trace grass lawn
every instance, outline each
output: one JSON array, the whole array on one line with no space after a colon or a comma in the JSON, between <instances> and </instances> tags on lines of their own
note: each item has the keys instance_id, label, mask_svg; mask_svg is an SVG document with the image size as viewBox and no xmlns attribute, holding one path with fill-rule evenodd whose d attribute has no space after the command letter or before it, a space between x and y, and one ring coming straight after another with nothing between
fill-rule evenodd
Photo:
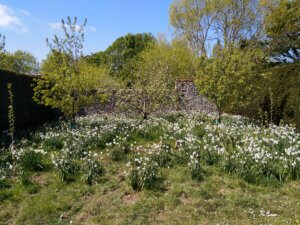
<instances>
[{"instance_id":1,"label":"grass lawn","mask_svg":"<svg viewBox=\"0 0 300 225\"><path fill-rule=\"evenodd\" d=\"M24 172L11 172L6 181L6 186L0 188L0 224L23 224L27 225L50 224L107 224L111 225L118 224L223 224L300 224L300 180L296 178L288 178L288 172L284 172L282 176L276 177L271 174L276 174L274 168L267 173L259 174L254 171L250 179L241 172L236 165L230 169L225 170L223 166L226 160L223 152L218 154L223 156L213 163L203 155L199 156L203 178L199 179L192 179L189 159L194 155L195 150L200 148L199 153L205 149L200 143L191 150L192 142L183 149L192 153L187 154L187 161L159 166L159 174L153 182L151 188L144 187L139 190L134 190L128 174L137 155L145 155L149 149L155 149L166 131L155 130L159 125L156 120L142 123L122 120L122 126L109 126L106 118L99 120L90 120L80 119L78 130L88 127L101 127L100 135L96 132L76 134L72 131L72 136L66 135L66 128L60 125L36 132L27 137L27 142L17 145L20 151L25 148L44 149L43 159L39 163L43 165L43 169L28 169L28 165L22 161L17 161L16 169ZM100 162L105 171L90 185L83 181L82 172L73 173L72 178L63 182L50 155L66 151L70 146L68 139L78 135L76 146L83 142L88 144L98 136L97 143L91 151L99 153L95 156ZM189 123L187 127L179 125L184 121L178 117L162 121L171 131L171 135L165 138L176 151L176 141L192 132L194 136L205 135L197 139L208 140L210 130L206 127L203 133L195 119L187 121L185 117L184 124ZM118 147L116 136L127 136L125 142L131 143L131 152L124 154L117 151L113 154L114 147L109 144L104 146L102 142L104 137L106 143L113 143ZM251 170L258 170L259 161L255 164L249 161L247 165L252 165ZM87 158L74 157L80 166ZM110 140L107 130L115 134L114 139ZM233 143L229 145L221 145L229 152ZM127 124L133 124L138 129L131 129ZM273 151L278 144L283 145L280 141L272 146ZM217 143L226 143L226 140L220 139ZM299 134L294 134L296 138L298 144ZM159 156L162 160L164 156L161 151ZM259 179L253 180L254 175L258 175ZM290 143L286 143L286 148L291 147ZM175 153L169 153L175 159ZM121 124L118 119L114 124ZM146 131L147 135L138 131ZM242 141L247 137L239 137ZM206 124L211 122L205 119ZM186 133L176 132L182 130ZM62 139L64 144L59 143ZM179 128L174 129L178 124ZM236 145L240 145L237 140ZM286 176L284 180L280 178Z\"/></svg>"}]
</instances>

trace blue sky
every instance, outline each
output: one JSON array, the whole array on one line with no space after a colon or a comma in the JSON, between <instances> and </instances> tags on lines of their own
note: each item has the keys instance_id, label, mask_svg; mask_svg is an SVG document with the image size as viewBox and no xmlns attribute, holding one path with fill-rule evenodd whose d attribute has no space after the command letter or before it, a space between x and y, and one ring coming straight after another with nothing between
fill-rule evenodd
<instances>
[{"instance_id":1,"label":"blue sky","mask_svg":"<svg viewBox=\"0 0 300 225\"><path fill-rule=\"evenodd\" d=\"M85 54L106 49L115 39L128 33L150 32L157 36L160 32L169 36L172 32L169 25L168 14L170 4L173 0L25 0L0 0L0 33L6 36L6 50L13 51L20 49L28 51L35 55L40 60L44 59L49 51L46 45L45 38L51 38L56 34L60 34L61 32L57 25L62 19L68 16L77 16L80 23L86 18L89 20L86 28Z\"/></svg>"}]
</instances>

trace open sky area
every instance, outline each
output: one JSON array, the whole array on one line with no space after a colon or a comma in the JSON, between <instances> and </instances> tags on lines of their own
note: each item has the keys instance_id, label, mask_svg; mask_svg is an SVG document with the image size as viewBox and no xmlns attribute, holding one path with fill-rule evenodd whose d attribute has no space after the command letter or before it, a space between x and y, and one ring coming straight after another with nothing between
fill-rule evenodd
<instances>
[{"instance_id":1,"label":"open sky area","mask_svg":"<svg viewBox=\"0 0 300 225\"><path fill-rule=\"evenodd\" d=\"M86 17L88 20L86 31L85 54L104 50L119 37L128 33L135 33L150 32L156 36L161 33L170 37L172 31L169 25L168 12L172 0L84 0L7 0L0 0L0 33L6 36L6 50L13 51L20 49L30 52L40 60L44 59L49 50L46 44L46 38L51 38L56 34L61 34L60 21L68 16L77 16L80 24Z\"/></svg>"}]
</instances>

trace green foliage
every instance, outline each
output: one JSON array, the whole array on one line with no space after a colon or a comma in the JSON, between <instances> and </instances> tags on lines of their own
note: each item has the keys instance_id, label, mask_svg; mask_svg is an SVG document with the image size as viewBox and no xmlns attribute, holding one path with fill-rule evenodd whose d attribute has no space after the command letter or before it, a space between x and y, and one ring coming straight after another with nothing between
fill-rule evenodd
<instances>
[{"instance_id":1,"label":"green foliage","mask_svg":"<svg viewBox=\"0 0 300 225\"><path fill-rule=\"evenodd\" d=\"M299 101L300 92L299 87L300 83L299 63L293 63L295 64L284 65L271 68L267 70L268 72L267 82L263 84L264 87L258 96L260 105L256 105L256 109L260 107L262 111L267 113L270 122L271 118L273 123L278 124L282 122L296 125L299 129L300 125L300 99ZM268 90L272 91L272 95L271 97ZM272 101L272 107L270 106Z\"/></svg>"},{"instance_id":2,"label":"green foliage","mask_svg":"<svg viewBox=\"0 0 300 225\"><path fill-rule=\"evenodd\" d=\"M191 174L191 178L194 180L199 181L203 181L205 174L205 173L199 161L191 161L189 165L189 169Z\"/></svg>"},{"instance_id":3,"label":"green foliage","mask_svg":"<svg viewBox=\"0 0 300 225\"><path fill-rule=\"evenodd\" d=\"M103 174L104 170L102 165L100 161L96 160L94 154L93 156L91 152L89 152L89 154L85 157L84 162L81 169L84 175L83 174L82 180L84 180L87 184L92 185L94 181L95 181Z\"/></svg>"},{"instance_id":4,"label":"green foliage","mask_svg":"<svg viewBox=\"0 0 300 225\"><path fill-rule=\"evenodd\" d=\"M88 57L88 61L99 66L104 65L110 67L110 75L111 75L120 79L129 85L131 84L133 79L134 73L134 65L137 60L138 62L139 55L142 51L148 48L153 45L156 41L153 35L149 33L144 33L130 34L130 33L126 35L119 38L103 52L99 52L92 55Z\"/></svg>"},{"instance_id":5,"label":"green foliage","mask_svg":"<svg viewBox=\"0 0 300 225\"><path fill-rule=\"evenodd\" d=\"M196 67L197 61L196 56L187 46L184 41L179 39L175 39L170 43L164 40L159 40L156 45L142 52L140 56L141 59L138 65L138 73L141 73L140 70L144 71L146 73L159 73L163 74L169 78L168 85L174 89L174 79L179 78L191 77L195 76L196 72Z\"/></svg>"},{"instance_id":6,"label":"green foliage","mask_svg":"<svg viewBox=\"0 0 300 225\"><path fill-rule=\"evenodd\" d=\"M54 168L59 174L61 178L61 180L67 182L72 180L79 170L79 168L75 160L68 155L68 154L63 153L61 154L52 156L54 164Z\"/></svg>"},{"instance_id":7,"label":"green foliage","mask_svg":"<svg viewBox=\"0 0 300 225\"><path fill-rule=\"evenodd\" d=\"M156 112L161 109L166 108L174 104L174 89L171 89L168 85L168 81L169 81L162 71L156 71L160 73L154 73L150 71L146 71L144 70L139 76L135 84L129 89L124 89L119 91L118 98L118 107L130 113L138 114L142 115L143 119L147 119L149 115Z\"/></svg>"},{"instance_id":8,"label":"green foliage","mask_svg":"<svg viewBox=\"0 0 300 225\"><path fill-rule=\"evenodd\" d=\"M160 148L158 152L155 153L157 154L153 154L150 156L150 160L152 160L157 163L159 167L171 167L173 164L173 153L172 148L168 143L160 142L159 145Z\"/></svg>"},{"instance_id":9,"label":"green foliage","mask_svg":"<svg viewBox=\"0 0 300 225\"><path fill-rule=\"evenodd\" d=\"M18 165L21 167L22 171L40 171L44 169L44 166L42 161L43 157L42 154L31 149L27 149L24 153L22 153L18 159Z\"/></svg>"},{"instance_id":10,"label":"green foliage","mask_svg":"<svg viewBox=\"0 0 300 225\"><path fill-rule=\"evenodd\" d=\"M34 89L35 93L34 100L40 104L42 104L56 108L61 110L67 118L74 120L76 115L81 108L85 106L88 106L98 101L103 102L107 94L102 90L110 84L110 80L108 77L108 72L106 68L101 68L90 65L82 59L82 52L84 37L84 33L83 33L86 22L78 29L76 23L77 21L76 16L73 21L68 17L67 23L62 19L62 26L64 30L64 38L54 37L52 43L48 42L51 51L42 67L43 76L35 81L38 83Z\"/></svg>"},{"instance_id":11,"label":"green foliage","mask_svg":"<svg viewBox=\"0 0 300 225\"><path fill-rule=\"evenodd\" d=\"M36 58L30 53L25 51L19 50L18 50L13 53L5 52L3 53L2 54L0 50L0 69L6 70L18 73L25 74L35 75L39 73L39 64Z\"/></svg>"},{"instance_id":12,"label":"green foliage","mask_svg":"<svg viewBox=\"0 0 300 225\"><path fill-rule=\"evenodd\" d=\"M269 51L272 58L279 62L299 62L300 58L300 45L299 32L300 26L299 21L300 9L300 5L299 1L293 0L292 1L286 0L276 0L278 1L263 0L262 4L265 10L264 27L267 37L268 37L267 44L269 47Z\"/></svg>"},{"instance_id":13,"label":"green foliage","mask_svg":"<svg viewBox=\"0 0 300 225\"><path fill-rule=\"evenodd\" d=\"M158 44L144 51L140 55L140 61L136 64L135 82L132 84L130 89L126 89L120 92L119 97L119 106L124 110L138 114L141 114L145 119L149 115L161 109L168 108L175 104L176 98L176 94L174 88L176 77L185 77L192 76L195 72L195 58L193 54L182 42L175 41L171 44L164 42L158 42Z\"/></svg>"},{"instance_id":14,"label":"green foliage","mask_svg":"<svg viewBox=\"0 0 300 225\"><path fill-rule=\"evenodd\" d=\"M170 11L170 23L174 28L178 36L183 37L188 43L190 48L200 55L207 55L207 50L208 44L207 42L210 37L208 36L208 32L211 28L212 24L215 20L216 14L213 10L211 2L206 0L202 1L198 0L176 0L171 4Z\"/></svg>"},{"instance_id":15,"label":"green foliage","mask_svg":"<svg viewBox=\"0 0 300 225\"><path fill-rule=\"evenodd\" d=\"M130 151L130 145L129 147L128 143L122 143L117 145L115 145L110 151L109 150L111 159L115 161L119 161L125 159L127 153L128 154Z\"/></svg>"},{"instance_id":16,"label":"green foliage","mask_svg":"<svg viewBox=\"0 0 300 225\"><path fill-rule=\"evenodd\" d=\"M149 189L154 188L157 181L158 181L159 175L159 168L158 164L154 161L146 157L139 157L134 159L133 163L133 167L130 171L128 177L129 175L129 181L131 186L134 190L139 191L143 190L144 188Z\"/></svg>"},{"instance_id":17,"label":"green foliage","mask_svg":"<svg viewBox=\"0 0 300 225\"><path fill-rule=\"evenodd\" d=\"M255 81L260 78L260 66L264 56L263 52L259 49L252 49L250 48L243 51L237 48L224 48L217 51L215 57L205 60L200 67L196 84L199 92L215 103L220 115L225 111L238 113L251 99L254 93L256 93L256 88Z\"/></svg>"},{"instance_id":18,"label":"green foliage","mask_svg":"<svg viewBox=\"0 0 300 225\"><path fill-rule=\"evenodd\" d=\"M227 47L236 43L243 39L257 39L261 33L262 14L261 16L259 1L255 0L175 0L170 7L170 22L178 36L186 40L190 48L200 56L208 56L211 54L209 47L211 39L217 39L221 40L222 44Z\"/></svg>"}]
</instances>

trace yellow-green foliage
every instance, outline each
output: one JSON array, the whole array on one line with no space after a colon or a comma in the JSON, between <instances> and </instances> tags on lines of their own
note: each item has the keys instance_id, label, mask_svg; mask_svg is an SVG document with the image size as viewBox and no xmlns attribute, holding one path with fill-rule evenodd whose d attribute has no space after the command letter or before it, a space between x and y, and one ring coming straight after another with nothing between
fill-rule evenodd
<instances>
[{"instance_id":1,"label":"yellow-green foliage","mask_svg":"<svg viewBox=\"0 0 300 225\"><path fill-rule=\"evenodd\" d=\"M278 61L296 62L300 60L300 44L299 33L300 25L299 21L300 15L300 1L294 0L262 0L261 3L265 10L264 25L264 29L266 34L268 38L268 42L269 50L272 56Z\"/></svg>"},{"instance_id":2,"label":"yellow-green foliage","mask_svg":"<svg viewBox=\"0 0 300 225\"><path fill-rule=\"evenodd\" d=\"M175 79L179 77L187 77L195 74L195 58L192 52L180 41L175 41L170 44L164 41L160 41L151 48L143 51L140 55L140 60L136 63L135 76L135 80L130 89L127 89L122 92L119 97L119 105L122 109L140 114L145 118L152 113L161 109L165 109L172 106L175 102L176 95L174 88Z\"/></svg>"},{"instance_id":3,"label":"yellow-green foliage","mask_svg":"<svg viewBox=\"0 0 300 225\"><path fill-rule=\"evenodd\" d=\"M86 19L82 25L77 25L77 17L72 20L69 16L66 21L63 19L61 24L65 35L62 37L54 36L54 39L50 42L47 38L47 43L51 50L46 61L45 60L42 66L42 78L36 80L37 84L34 90L35 93L34 98L36 102L61 110L67 118L71 118L74 120L76 115L81 108L89 105L100 98L104 97L103 92L103 88L107 87L110 83L107 70L106 68L96 67L87 63L83 56L84 30L87 21Z\"/></svg>"},{"instance_id":4,"label":"yellow-green foliage","mask_svg":"<svg viewBox=\"0 0 300 225\"><path fill-rule=\"evenodd\" d=\"M188 77L194 76L196 72L196 57L186 45L182 40L173 40L171 44L163 40L159 40L157 44L150 48L142 52L140 56L141 60L138 66L139 68L138 74L141 70L145 73L161 73L169 77L169 79Z\"/></svg>"},{"instance_id":5,"label":"yellow-green foliage","mask_svg":"<svg viewBox=\"0 0 300 225\"><path fill-rule=\"evenodd\" d=\"M199 92L207 97L215 103L220 113L227 111L235 111L242 108L251 99L251 95L256 91L255 81L259 78L259 63L263 57L262 51L258 49L249 49L243 51L237 48L227 48L223 49L219 48L215 53L215 56L210 59L206 59L201 65L197 77L196 84Z\"/></svg>"},{"instance_id":6,"label":"yellow-green foliage","mask_svg":"<svg viewBox=\"0 0 300 225\"><path fill-rule=\"evenodd\" d=\"M41 79L37 79L37 84L34 89L35 93L34 98L37 102L60 110L69 118L73 118L82 107L92 104L95 100L104 100L103 89L110 84L110 80L108 77L108 72L106 68L101 68L90 65L83 61L79 62L76 71L66 63L65 56L61 56L62 62L53 55L49 56L49 61L44 62L43 75ZM55 62L48 62L52 60Z\"/></svg>"}]
</instances>

